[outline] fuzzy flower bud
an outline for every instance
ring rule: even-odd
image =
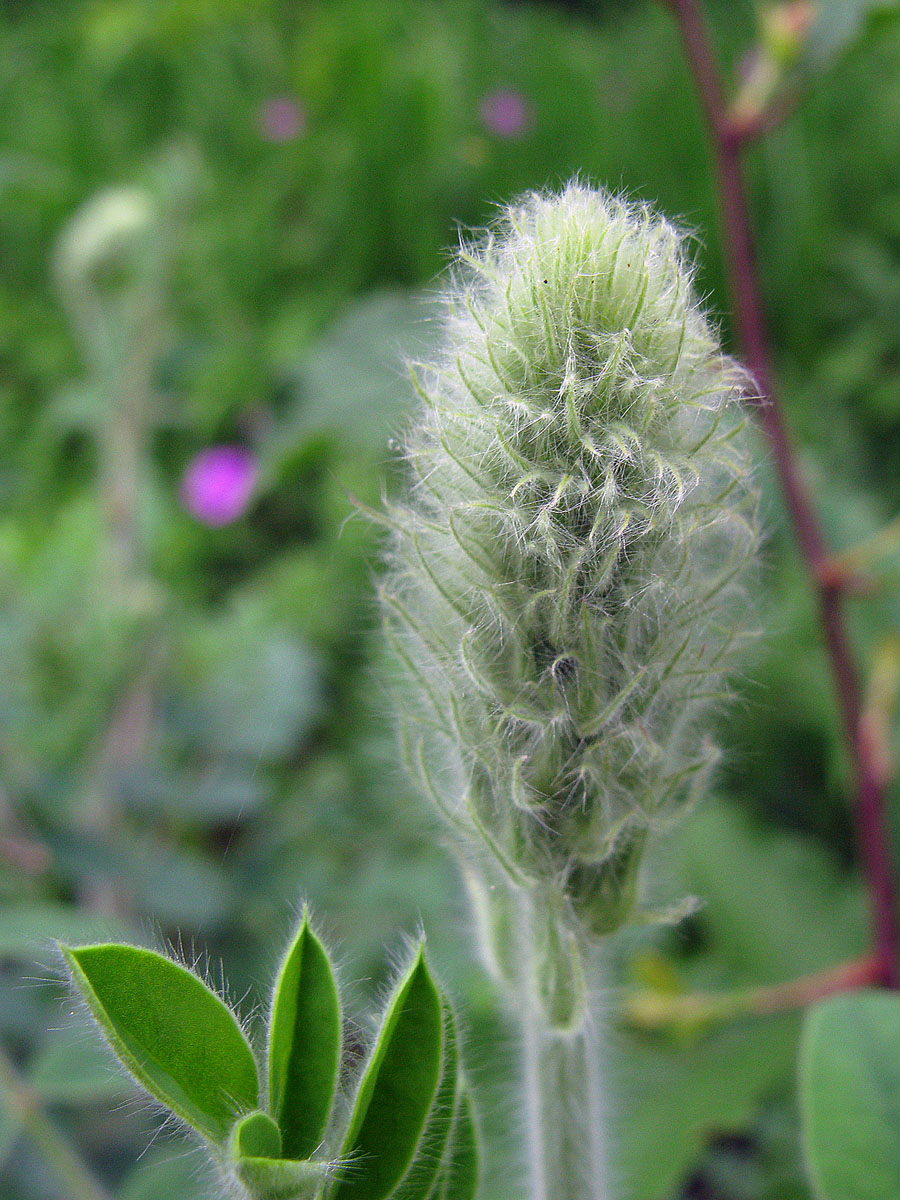
[[[717,757],[708,735],[709,712],[728,694],[725,679],[747,618],[735,601],[759,536],[739,396],[746,379],[722,351],[696,300],[679,235],[667,222],[648,211],[573,182],[560,196],[531,195],[509,209],[482,242],[461,250],[446,299],[441,350],[434,360],[413,370],[424,407],[404,443],[412,479],[408,501],[390,510],[393,538],[383,598],[388,633],[417,698],[403,698],[402,736],[407,760],[467,845],[489,849],[514,883],[556,901],[576,931],[596,936],[614,929],[629,916],[646,833],[686,807],[702,788]]]

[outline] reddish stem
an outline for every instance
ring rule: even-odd
[[[756,1014],[765,1015],[805,1008],[835,993],[854,990],[881,983],[884,977],[881,964],[876,954],[856,960],[778,985],[758,989],[754,995],[752,1010]]]
[[[833,994],[861,989],[882,983],[883,973],[877,955],[870,956],[844,963],[776,985],[759,987],[734,993],[698,993],[672,994],[647,991],[634,993],[626,999],[625,1011],[628,1019],[639,1028],[656,1029],[680,1023],[703,1025],[708,1022],[728,1021],[748,1016],[766,1016],[806,1008]]]
[[[864,729],[859,682],[843,612],[842,588],[829,574],[830,560],[821,526],[799,471],[775,391],[772,358],[756,268],[741,153],[748,139],[732,125],[719,73],[698,0],[666,0],[675,14],[711,135],[727,259],[737,327],[747,365],[757,386],[759,415],[770,445],[796,535],[818,596],[824,636],[831,663],[855,777],[855,822],[870,902],[873,936],[881,983],[892,988],[900,987],[900,936],[896,887],[886,806],[886,783]]]

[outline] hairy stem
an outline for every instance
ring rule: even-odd
[[[525,896],[522,903],[522,954],[518,996],[513,997],[522,1027],[527,1146],[531,1186],[530,1200],[609,1200],[603,1138],[599,1031],[588,1013],[583,1013],[576,1029],[555,1027],[547,1012],[547,972],[554,973],[555,967],[548,964],[540,931],[543,922],[533,897]]]
[[[854,773],[856,829],[870,901],[873,938],[883,985],[900,988],[900,934],[896,885],[886,809],[886,783],[863,725],[859,681],[843,611],[842,590],[828,569],[830,560],[820,522],[799,470],[775,391],[772,357],[755,262],[746,190],[742,173],[741,150],[747,139],[736,135],[729,118],[724,91],[698,0],[667,0],[677,20],[709,128],[713,148],[726,251],[737,326],[746,362],[759,390],[759,416],[768,437],[798,542],[817,591],[824,638],[830,659]]]
[[[110,1200],[109,1194],[95,1178],[88,1167],[47,1114],[34,1090],[21,1079],[4,1052],[0,1051],[0,1094],[3,1104],[20,1124],[65,1189],[66,1196],[73,1200]]]

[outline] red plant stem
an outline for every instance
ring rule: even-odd
[[[831,995],[882,984],[883,974],[878,956],[871,954],[866,957],[841,964],[779,984],[730,993],[694,993],[672,994],[649,991],[632,993],[626,1000],[625,1013],[631,1024],[639,1028],[658,1029],[681,1023],[699,1023],[730,1021],[750,1016],[767,1016],[806,1008]]]
[[[778,985],[757,989],[753,995],[752,1012],[759,1015],[765,1015],[805,1008],[835,993],[854,990],[883,982],[883,974],[881,964],[876,954],[856,960]]]
[[[747,140],[731,124],[719,72],[698,0],[667,0],[678,23],[711,136],[730,281],[738,332],[747,366],[757,386],[759,418],[768,437],[800,548],[817,591],[825,640],[831,663],[855,777],[855,820],[864,874],[870,899],[873,939],[882,984],[900,989],[900,936],[896,885],[886,809],[886,780],[864,726],[859,682],[843,612],[842,588],[828,568],[830,560],[819,520],[801,477],[775,392],[772,359],[755,262],[741,152]]]

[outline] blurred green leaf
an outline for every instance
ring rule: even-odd
[[[275,985],[269,1033],[269,1086],[270,1108],[281,1130],[284,1156],[303,1160],[312,1155],[321,1143],[337,1085],[341,1046],[341,1017],[339,997],[332,967],[324,946],[309,925],[305,914],[300,929],[284,960]]]
[[[263,804],[266,797],[266,788],[249,770],[218,764],[204,773],[168,773],[150,765],[135,767],[119,775],[117,784],[124,803],[133,811],[167,816],[184,821],[196,821],[207,824],[243,820],[255,814]]]
[[[57,1032],[33,1059],[29,1071],[29,1082],[43,1100],[49,1103],[79,1104],[89,1102],[111,1102],[134,1094],[134,1086],[115,1061],[106,1046],[98,1045],[90,1030],[65,1030],[66,1037]]]
[[[43,415],[43,421],[50,430],[57,434],[67,435],[73,432],[95,432],[102,419],[102,411],[103,399],[97,386],[78,381],[64,385],[48,404]]]
[[[213,1169],[194,1147],[185,1143],[177,1148],[170,1138],[169,1144],[161,1149],[154,1149],[145,1155],[128,1176],[119,1193],[120,1200],[172,1200],[176,1197],[180,1200],[208,1200],[214,1186],[212,1177]]]
[[[807,1014],[800,1054],[800,1095],[807,1160],[816,1189],[822,1200],[895,1200],[900,1194],[900,996],[882,992],[866,991],[832,997],[816,1006]]]
[[[133,902],[141,911],[168,925],[189,924],[191,928],[211,927],[223,923],[236,900],[233,884],[221,867],[221,863],[201,856],[191,850],[136,842],[129,871],[121,876],[120,882],[125,892],[132,889]]]
[[[625,1179],[628,1193],[646,1200],[666,1200],[684,1179],[713,1135],[741,1130],[751,1122],[760,1100],[789,1079],[796,1048],[798,1024],[791,1016],[722,1028],[686,1044],[620,1031],[615,1034],[615,1056],[610,1059],[610,1084],[617,1102],[611,1110],[615,1171]]]
[[[385,1012],[375,1046],[358,1087],[341,1156],[350,1157],[353,1167],[336,1185],[331,1200],[383,1200],[393,1191],[408,1169],[425,1126],[439,1084],[442,1058],[443,1018],[441,997],[424,955],[422,947],[401,980]]]
[[[232,1012],[203,982],[185,968],[156,953],[135,946],[108,944],[61,949],[72,972],[73,983],[81,994],[106,1039],[125,1066],[148,1091],[189,1124],[213,1140],[222,1141],[227,1136],[237,1114],[258,1105],[257,1069],[253,1054]]]
[[[693,814],[658,852],[657,874],[674,871],[679,886],[705,902],[698,918],[704,937],[704,951],[678,962],[678,971],[688,989],[721,990],[784,981],[861,954],[868,947],[865,899],[857,877],[842,874],[832,856],[809,840],[768,829],[731,806],[710,801]],[[799,1031],[798,1018],[789,1014],[765,1019],[750,1018],[681,1040],[622,1030],[616,1036],[610,1068],[616,1103],[613,1109],[617,1166],[627,1180],[630,1193],[648,1200],[662,1200],[678,1185],[714,1135],[744,1129],[752,1120],[761,1100],[790,1082]]]
[[[833,855],[809,839],[777,831],[745,816],[735,807],[713,802],[701,806],[675,834],[674,847],[679,876],[686,890],[703,900],[702,920],[714,936],[717,958],[727,966],[735,983],[778,983],[864,953],[868,946],[868,924],[865,894],[857,876],[841,869]]]
[[[185,649],[184,673],[190,673],[191,691],[182,697],[176,714],[181,729],[208,752],[251,759],[254,767],[289,755],[309,729],[319,712],[321,697],[318,660],[304,643],[265,626],[248,605],[197,631]]]
[[[291,419],[279,430],[275,445],[289,451],[300,442],[325,433],[334,435],[351,447],[380,459],[387,457],[389,439],[401,426],[411,403],[411,390],[404,360],[424,353],[434,335],[430,323],[434,305],[422,296],[401,292],[374,292],[352,304],[314,347],[309,350],[295,371],[296,405]]]
[[[18,1116],[12,1112],[4,1102],[4,1097],[0,1093],[0,1171],[2,1171],[4,1164],[14,1148],[21,1129],[21,1122]]]
[[[820,70],[830,65],[842,54],[846,52],[878,23],[889,20],[893,21],[900,17],[900,5],[897,0],[819,0],[816,17],[810,30],[806,47],[806,60],[814,68]]]
[[[86,835],[67,829],[48,834],[47,840],[59,864],[76,883],[107,881],[129,899],[129,906],[169,926],[187,923],[194,929],[219,925],[231,910],[235,901],[234,883],[221,868],[219,856],[162,841],[158,835],[135,832],[126,837],[113,831],[112,836]]]
[[[77,942],[126,937],[130,932],[121,920],[104,914],[80,912],[70,907],[48,903],[32,902],[0,906],[0,955],[32,961],[55,945],[56,939],[67,942]]]

